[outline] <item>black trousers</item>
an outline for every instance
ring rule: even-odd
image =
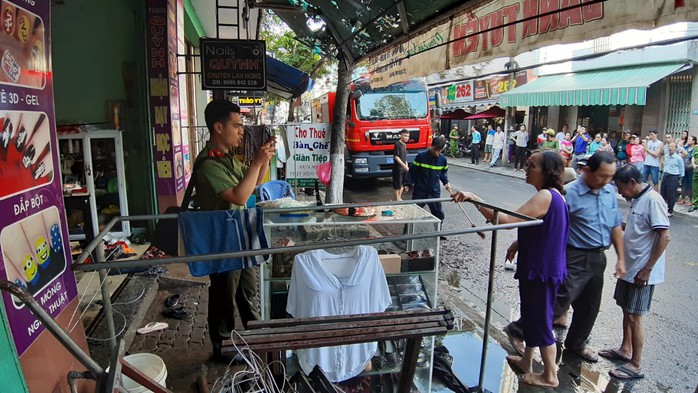
[[[258,267],[256,267],[209,275],[210,280],[208,306],[208,321],[210,337],[215,351],[220,351],[221,342],[230,337],[231,331],[235,329],[235,305],[237,305],[239,314],[244,327],[246,327],[249,321],[261,319],[259,292]]]
[[[472,145],[471,143],[471,163],[474,164],[479,164],[480,158],[480,145],[478,144],[473,143]]]
[[[526,154],[527,148],[525,147],[516,146],[515,149],[515,161],[514,165],[515,169],[523,169],[525,164]]]
[[[444,221],[445,215],[443,211],[442,204],[441,202],[432,202],[426,204],[427,206],[428,204],[431,214],[438,218],[442,222]],[[413,192],[413,199],[422,199],[439,198],[441,195],[430,195],[425,193]],[[419,207],[424,208],[425,204],[421,203],[423,204],[418,204]]]
[[[567,247],[567,263],[568,275],[563,285],[559,287],[552,317],[556,319],[566,313],[571,304],[574,311],[572,320],[565,341],[565,347],[573,351],[582,351],[587,344],[600,309],[602,294],[604,272],[607,264],[605,254],[601,251],[588,251]],[[510,334],[519,339],[523,339],[523,332],[520,320],[510,323],[508,329]]]
[[[675,204],[678,197],[677,191],[680,181],[679,175],[673,175],[664,173],[660,187],[660,193],[663,198],[666,202],[668,206],[668,212],[673,213]]]

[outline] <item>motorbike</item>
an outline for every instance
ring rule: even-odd
[[[471,150],[469,148],[469,144],[466,140],[466,136],[460,136],[457,142],[458,150],[451,155],[450,148],[450,143],[447,143],[443,151],[446,156],[454,156],[457,158],[461,158],[467,154],[470,154]]]

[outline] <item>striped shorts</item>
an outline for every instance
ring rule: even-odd
[[[638,286],[633,283],[629,283],[623,280],[618,280],[615,287],[614,296],[617,305],[621,307],[625,312],[633,314],[642,315],[646,314],[650,309],[653,294],[655,285]]]

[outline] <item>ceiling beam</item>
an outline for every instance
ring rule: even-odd
[[[399,1],[397,5],[397,7],[400,17],[401,21],[401,25],[403,32],[406,36],[409,34],[409,24],[407,12],[403,1]]]

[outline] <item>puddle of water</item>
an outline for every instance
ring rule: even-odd
[[[478,385],[483,338],[475,332],[469,331],[467,332],[451,332],[443,339],[443,343],[448,349],[450,354],[453,358],[453,372],[466,386],[473,387]],[[505,393],[512,392],[516,377],[506,363],[506,357],[507,353],[496,341],[489,341],[483,386],[487,391]],[[433,385],[432,392],[443,393],[451,391],[437,383]]]

